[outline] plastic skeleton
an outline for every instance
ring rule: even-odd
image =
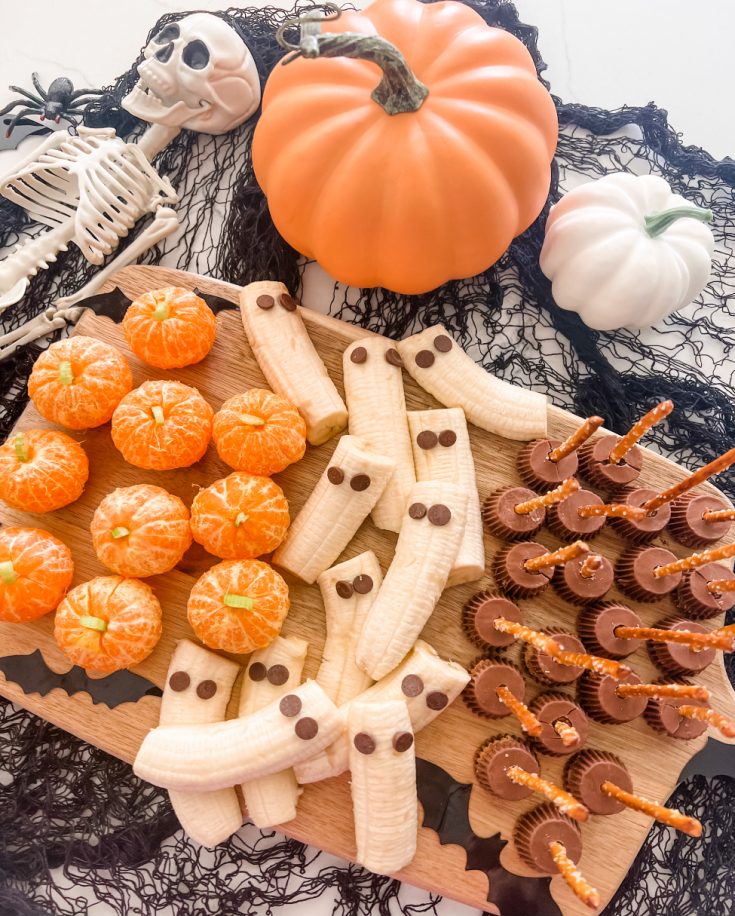
[[[258,108],[261,92],[255,61],[239,35],[224,20],[207,13],[195,13],[165,26],[146,46],[142,63],[138,66],[139,81],[121,103],[126,110],[152,125],[136,144],[123,141],[111,128],[91,129],[80,127],[78,137],[61,130],[50,135],[13,173],[0,181],[0,194],[24,208],[36,220],[50,228],[19,245],[13,254],[0,263],[0,311],[23,297],[31,277],[51,263],[74,242],[90,263],[99,266],[144,215],[153,214],[152,223],[122,252],[73,295],[58,300],[42,314],[0,338],[0,359],[7,357],[19,347],[77,320],[85,306],[73,306],[96,291],[110,275],[177,230],[179,220],[171,206],[179,201],[174,187],[151,166],[151,161],[183,128],[213,134],[225,133],[244,122]]]

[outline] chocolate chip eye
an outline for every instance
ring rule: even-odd
[[[374,584],[372,578],[364,573],[355,577],[352,584],[355,592],[362,595],[367,594],[372,590]]]
[[[267,310],[271,309],[275,305],[275,301],[272,295],[264,294],[257,297],[256,301],[256,305],[263,310]]]
[[[418,446],[424,450],[430,450],[436,447],[438,440],[437,435],[432,431],[428,430],[424,430],[417,435],[416,440]]]
[[[385,359],[389,364],[400,368],[404,365],[401,357],[399,353],[396,349],[392,348],[385,352]]]
[[[290,718],[297,716],[300,712],[302,707],[302,703],[299,697],[293,694],[289,694],[282,698],[279,704],[279,711],[285,716]]]
[[[444,447],[449,447],[453,446],[456,442],[457,437],[455,432],[452,430],[445,430],[439,433],[438,440],[440,445]]]
[[[408,510],[409,517],[413,519],[422,519],[427,513],[427,509],[425,505],[421,503],[412,503]]]
[[[279,303],[282,307],[288,311],[292,312],[296,310],[298,304],[294,298],[287,293],[284,293],[279,296]]]
[[[435,358],[434,354],[428,350],[421,350],[416,354],[415,359],[416,364],[419,368],[423,368],[425,369],[430,367],[434,364]]]
[[[375,740],[368,733],[361,732],[354,735],[353,743],[357,751],[362,754],[367,755],[374,753],[376,746]]]
[[[409,732],[399,732],[394,735],[392,743],[394,748],[397,752],[402,753],[408,750],[412,747],[414,740],[413,734]]]
[[[186,690],[190,684],[190,677],[185,671],[175,671],[169,679],[169,686],[173,691],[180,692]]]
[[[297,736],[303,740],[309,740],[314,738],[317,734],[319,729],[317,721],[310,717],[304,717],[297,722],[295,726],[295,732]]]
[[[431,525],[442,527],[447,524],[451,519],[452,515],[450,509],[446,506],[441,504],[437,504],[428,509],[428,519]]]
[[[351,478],[350,485],[353,490],[359,492],[367,490],[371,483],[370,477],[365,474],[357,474]]]
[[[366,362],[367,358],[367,352],[366,348],[362,347],[357,347],[350,353],[350,359],[353,363],[358,364],[362,364]]]
[[[197,695],[202,699],[207,700],[213,697],[217,691],[217,684],[212,680],[207,679],[199,683],[196,689]]]
[[[426,704],[429,709],[437,711],[444,709],[448,703],[448,696],[444,693],[439,691],[429,692],[426,698]]]
[[[408,697],[415,697],[420,695],[424,689],[424,684],[422,679],[417,675],[413,675],[409,674],[403,678],[401,685],[401,689],[404,695]]]
[[[251,664],[248,670],[248,675],[252,681],[259,682],[265,679],[267,674],[266,666],[260,662],[256,662]]]
[[[450,351],[453,343],[451,338],[446,335],[438,335],[433,342],[433,346],[438,352],[445,353]]]
[[[351,583],[345,580],[340,580],[335,585],[335,589],[339,597],[345,599],[349,599],[353,593],[353,587]]]
[[[339,485],[343,482],[345,477],[344,473],[340,468],[332,466],[328,468],[327,473],[327,477],[330,482],[335,485]]]
[[[275,686],[281,686],[287,682],[289,677],[289,672],[287,667],[281,664],[277,664],[270,667],[267,672],[267,678],[268,682]]]

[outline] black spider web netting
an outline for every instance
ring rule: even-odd
[[[442,320],[477,360],[500,377],[548,393],[555,403],[583,415],[599,413],[619,432],[659,399],[672,398],[679,409],[651,436],[654,448],[693,468],[726,451],[735,436],[735,161],[716,161],[702,149],[684,146],[656,105],[608,111],[556,101],[561,132],[547,209],[496,265],[482,275],[418,297],[400,297],[384,291],[356,291],[334,286],[330,314],[395,337]],[[164,793],[137,780],[128,767],[4,701],[0,702],[0,916],[93,915],[95,900],[107,905],[105,912],[151,916],[284,912],[315,897],[331,900],[334,915],[442,912],[441,902],[354,867],[346,868],[294,841],[248,828],[214,852],[203,851],[183,838]],[[716,249],[711,282],[693,305],[646,331],[595,332],[555,305],[537,264],[548,207],[576,182],[619,170],[658,174],[695,203],[712,210]],[[251,123],[219,139],[183,132],[155,161],[180,194],[180,231],[143,259],[216,276],[239,284],[270,276],[297,290],[305,267],[276,234],[250,165]],[[706,833],[700,846],[655,826],[614,901],[605,910],[607,916],[665,913],[669,916],[724,916],[735,912],[735,781],[725,777],[708,781],[698,775],[677,789],[671,801],[700,816]],[[17,327],[61,296],[74,291],[94,272],[74,248],[34,279],[25,299],[0,315],[4,331]],[[283,54],[273,36],[285,13],[269,8],[224,11],[221,15],[239,31],[253,50],[262,79]],[[4,439],[26,402],[25,384],[39,347],[31,345],[0,366],[0,440]],[[120,109],[119,102],[134,83],[136,63],[84,112],[88,126],[115,126],[120,136],[134,140],[142,126]],[[519,22],[514,6],[501,0],[468,0],[488,22],[518,35],[543,71],[535,29]],[[38,231],[14,205],[0,200],[0,247],[12,246],[26,233]],[[735,470],[720,476],[719,485],[735,497]],[[152,33],[179,16],[171,13],[158,20]]]

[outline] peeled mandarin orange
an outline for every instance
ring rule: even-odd
[[[124,397],[113,414],[111,431],[114,444],[130,464],[143,469],[164,470],[190,466],[204,455],[211,437],[213,410],[196,389],[175,381],[147,381]]]
[[[214,342],[216,330],[216,317],[205,301],[193,292],[182,288],[171,286],[148,292],[137,299],[127,309],[122,325],[125,336],[133,352],[146,363],[162,369],[179,368],[199,362],[208,354]]]
[[[74,568],[70,549],[62,542],[44,529],[9,527],[0,529],[0,621],[11,622],[25,622],[35,620],[55,609],[71,584]]]
[[[71,429],[80,430],[100,426],[109,420],[122,397],[130,391],[133,383],[130,368],[123,354],[109,344],[91,337],[74,336],[51,344],[37,359],[28,382],[29,395],[40,415],[52,422]]]
[[[202,575],[191,591],[187,606],[188,620],[198,638],[208,647],[236,654],[244,654],[269,645],[279,633],[290,606],[288,586],[281,576],[268,564],[255,560],[225,561],[217,564]]]
[[[137,579],[113,576],[95,578],[72,589],[60,603],[56,613],[54,634],[59,647],[70,660],[90,673],[104,675],[138,664],[148,656],[159,641],[162,630],[162,614],[160,605],[151,588]]]
[[[192,538],[189,522],[189,512],[182,500],[159,486],[142,484],[114,490],[105,497],[95,511],[91,525],[93,545],[99,560],[112,571],[123,576],[139,578],[165,573],[174,568],[191,544]]]
[[[275,550],[284,538],[290,522],[287,501],[280,487],[270,479],[237,471],[199,491],[191,506],[191,527],[194,539],[213,555],[225,559],[249,559]]]
[[[87,455],[79,444],[62,432],[47,430],[35,429],[12,434],[0,448],[0,498],[13,507],[32,512],[46,512],[58,509],[75,501],[81,494],[88,478],[89,470]]]
[[[286,399],[270,391],[262,389],[251,389],[227,400],[215,415],[213,426],[213,438],[218,452],[223,461],[235,469],[258,475],[269,476],[282,470],[303,457],[306,445],[306,424],[296,408]]]

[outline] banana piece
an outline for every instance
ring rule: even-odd
[[[347,409],[328,373],[309,336],[296,302],[289,294],[284,284],[272,281],[258,281],[245,286],[240,293],[240,310],[245,331],[255,357],[270,387],[295,405],[306,421],[308,441],[313,445],[320,445],[344,429],[347,424]]]
[[[370,449],[395,460],[395,469],[384,491],[370,514],[377,528],[398,532],[411,488],[416,481],[413,458],[406,419],[406,408],[400,357],[393,341],[381,336],[373,336],[361,339],[350,345],[344,353],[343,364],[345,394],[349,411],[349,432],[364,440]]]
[[[267,647],[252,654],[245,672],[241,689],[239,715],[246,716],[258,711],[269,703],[291,692],[299,685],[308,647],[308,641],[295,637],[279,637]],[[260,828],[272,827],[290,821],[296,817],[297,800],[301,793],[292,768],[284,770],[244,783],[242,789],[250,819]]]
[[[140,746],[133,768],[139,777],[163,788],[198,792],[229,787],[282,771],[318,753],[336,739],[344,727],[336,707],[314,680],[308,680],[278,701],[274,701],[251,715],[223,722],[186,726],[159,726],[148,733]]]
[[[545,395],[503,382],[484,370],[450,337],[443,326],[435,325],[396,344],[405,368],[417,383],[446,407],[461,407],[469,421],[480,428],[512,440],[527,440],[544,437],[547,433],[547,399]]]
[[[356,861],[373,872],[388,875],[396,872],[411,862],[416,853],[418,822],[415,750],[410,718],[404,700],[373,702],[356,700],[351,703],[348,720],[349,760],[352,777],[351,785],[356,841]]]
[[[407,706],[414,734],[427,726],[458,697],[471,678],[469,674],[460,664],[442,659],[431,645],[419,639],[413,649],[402,663],[387,676],[359,695],[359,700],[379,703],[403,699]],[[340,775],[349,768],[349,740],[344,732],[324,753],[316,756],[297,768],[297,779],[301,785]],[[348,703],[340,708],[339,713],[346,725],[349,708]]]
[[[411,649],[432,612],[445,587],[464,535],[468,495],[467,490],[457,484],[440,481],[426,481],[414,484],[398,539],[395,554],[376,599],[369,611],[357,648],[356,659],[358,665],[375,680],[379,680],[397,666]]]
[[[386,486],[395,466],[393,461],[368,450],[361,439],[346,434],[339,440],[328,465],[305,504],[291,525],[285,539],[273,555],[272,562],[310,584],[333,563],[348,544],[372,509]]]
[[[185,639],[179,641],[171,658],[161,704],[160,725],[194,725],[223,721],[234,682],[240,670],[239,665]],[[241,827],[243,819],[238,797],[234,788],[223,788],[215,791],[195,792],[170,791],[172,806],[185,833],[196,842],[206,847],[213,847],[226,840]]]
[[[468,492],[467,516],[464,535],[448,581],[449,586],[481,579],[485,571],[485,552],[483,522],[476,480],[475,469],[465,415],[461,408],[451,408],[408,412],[408,421],[416,471],[418,480],[442,480],[457,483]]]

